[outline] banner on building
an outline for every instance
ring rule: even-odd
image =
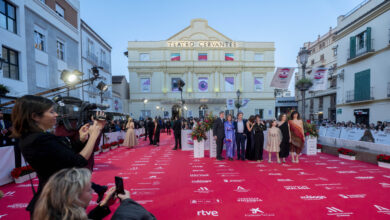
[[[254,80],[255,91],[263,91],[264,89],[264,78],[262,77],[255,77]]]
[[[151,85],[150,78],[141,78],[141,91],[144,92],[150,92],[151,90]]]
[[[234,103],[234,99],[228,99],[226,100],[227,104],[226,102],[227,110],[234,110],[235,106]]]
[[[313,73],[311,77],[312,83],[313,81],[313,86],[308,90],[312,91],[315,91],[326,90],[327,88],[328,69],[327,68],[323,68],[319,67],[321,68],[314,68]]]
[[[234,77],[225,77],[225,90],[226,92],[230,92],[234,91]]]
[[[225,56],[225,61],[234,61],[234,54],[232,53],[226,53]]]
[[[198,88],[200,92],[208,92],[208,77],[199,77],[198,80]]]
[[[171,56],[171,61],[180,61],[180,53],[172,53]]]
[[[286,89],[288,88],[292,77],[294,72],[295,68],[286,67],[280,68],[282,67],[278,67],[275,73],[271,83],[271,87],[273,87],[281,89]]]
[[[250,99],[242,99],[241,107],[239,108],[246,108],[248,104],[250,101]]]

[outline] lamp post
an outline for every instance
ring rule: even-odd
[[[305,72],[306,66],[308,59],[308,55],[309,57],[310,50],[307,50],[306,47],[302,47],[300,50],[298,55],[300,64],[301,64],[302,70],[302,79],[305,79]],[[307,89],[301,89],[302,97],[302,118],[304,122],[305,120],[305,93]]]
[[[241,106],[240,103],[240,99],[241,91],[238,89],[236,92],[237,98],[237,102],[236,106],[238,110],[237,113],[238,115]]]
[[[144,99],[143,104],[144,102],[144,112],[143,116],[145,117],[146,113],[146,109],[145,108],[148,101],[147,99]]]

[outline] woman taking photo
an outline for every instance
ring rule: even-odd
[[[156,218],[140,205],[131,199],[129,193],[126,189],[124,194],[119,194],[115,195],[115,187],[111,188],[101,203],[87,214],[86,211],[92,197],[91,184],[91,174],[89,170],[85,169],[80,169],[72,168],[70,169],[64,169],[54,174],[47,182],[37,203],[33,218],[35,220],[88,220],[86,219],[100,220],[111,213],[109,206],[115,203],[116,197],[120,198],[121,202],[111,219],[134,219],[151,220]]]
[[[129,119],[126,126],[127,130],[125,138],[123,145],[124,146],[130,148],[135,148],[133,147],[137,145],[137,139],[135,133],[134,127],[134,123],[132,118],[129,118]]]
[[[253,138],[254,142],[253,147],[254,145],[254,161],[255,159],[258,163],[259,162],[263,161],[263,151],[264,139],[264,135],[263,131],[266,130],[266,126],[260,118],[260,115],[256,115],[255,118],[255,123],[253,127]]]
[[[298,112],[294,111],[291,115],[292,120],[289,120],[290,133],[291,141],[291,148],[292,162],[295,163],[299,163],[299,155],[301,152],[304,146],[305,140],[303,124],[302,120],[301,120]]]
[[[278,126],[282,133],[282,141],[280,145],[280,148],[279,157],[282,158],[282,162],[285,163],[286,163],[286,159],[289,155],[291,139],[290,136],[290,127],[288,122],[287,121],[287,116],[286,114],[282,114],[281,116],[280,114],[280,120],[278,124]]]
[[[88,163],[87,161],[93,152],[96,140],[105,124],[105,121],[95,120],[93,125],[86,124],[80,128],[79,133],[80,139],[71,143],[65,138],[56,136],[45,131],[53,128],[56,123],[57,113],[53,110],[54,103],[49,99],[43,97],[30,95],[25,95],[17,100],[12,111],[13,136],[20,138],[19,146],[25,159],[33,168],[37,173],[39,181],[38,190],[28,205],[27,209],[32,214],[34,210],[35,203],[48,179],[56,172],[64,168],[79,167],[85,167]],[[75,153],[72,149],[79,148],[83,149],[79,153]],[[104,116],[102,113],[97,116]]]

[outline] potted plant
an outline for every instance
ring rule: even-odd
[[[116,149],[118,146],[118,142],[112,142],[111,145],[111,149]]]
[[[26,166],[15,168],[11,171],[11,175],[14,179],[16,184],[17,183],[22,183],[30,179],[32,179],[36,177],[36,174],[33,168],[29,165]]]
[[[98,148],[95,148],[94,153],[94,155],[98,155],[101,151],[100,147],[96,147]]]
[[[295,87],[301,91],[305,91],[307,90],[313,85],[312,81],[308,78],[304,78],[300,79],[299,81],[297,81],[295,86],[297,86]]]
[[[341,158],[349,160],[356,160],[356,152],[352,150],[344,148],[339,148],[338,150],[339,154],[339,158]]]
[[[381,154],[377,156],[378,166],[381,167],[387,168],[390,169],[390,155]]]
[[[2,84],[0,84],[0,96],[3,96],[7,94],[8,92],[9,94],[9,90],[8,87]]]
[[[317,129],[315,124],[311,124],[309,120],[307,120],[304,124],[305,143],[305,146],[304,153],[308,155],[316,155],[317,151],[317,140],[318,134]]]
[[[204,125],[202,124],[204,123],[197,123],[191,134],[191,136],[194,141],[194,157],[197,158],[203,158],[204,156],[204,148],[205,140],[207,140],[207,136],[205,130],[206,130]]]
[[[106,152],[110,150],[110,148],[111,144],[105,144],[103,145],[102,146],[102,152]]]

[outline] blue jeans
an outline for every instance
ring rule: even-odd
[[[245,142],[246,138],[245,134],[241,133],[236,133],[236,137],[237,153],[237,157],[238,159],[242,158],[240,159],[245,159]]]

